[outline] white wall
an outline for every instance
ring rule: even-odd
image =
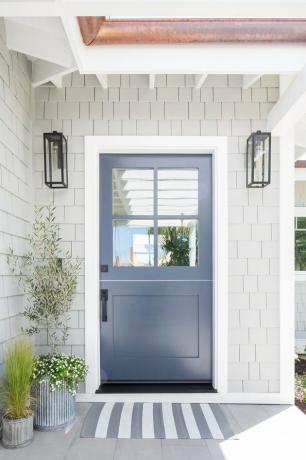
[[[31,118],[30,102],[31,90],[29,64],[24,56],[7,50],[5,43],[5,31],[3,21],[0,17],[0,369],[3,362],[3,351],[5,343],[20,333],[20,328],[22,319],[19,314],[23,310],[24,299],[20,292],[14,279],[9,273],[6,261],[9,245],[19,254],[25,253],[26,245],[26,237],[29,231],[29,223],[31,219],[32,205],[31,201],[32,193]]]
[[[125,75],[109,76],[109,90],[102,89],[94,76],[83,76],[75,73],[65,79],[65,87],[60,89],[43,87],[36,90],[36,119],[34,133],[34,167],[35,201],[40,204],[55,203],[57,207],[57,217],[61,225],[65,247],[71,250],[73,256],[84,257],[84,135],[217,135],[228,136],[229,152],[229,272],[229,321],[229,389],[233,392],[279,392],[279,353],[278,248],[279,197],[278,184],[278,151],[277,140],[273,139],[272,184],[263,190],[248,190],[245,186],[245,146],[247,136],[253,131],[266,128],[266,116],[278,97],[278,79],[274,76],[266,76],[256,83],[252,89],[242,90],[242,76],[211,75],[201,90],[194,89],[193,77],[181,75],[157,76],[155,90],[148,90],[148,77],[144,75]],[[51,130],[63,131],[68,138],[69,162],[69,190],[51,191],[43,185],[42,133]],[[79,280],[78,291],[73,308],[70,337],[66,349],[82,356],[84,351],[84,277],[82,272]],[[42,334],[39,340],[41,350],[46,351],[48,347]]]

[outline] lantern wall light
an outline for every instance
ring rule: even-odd
[[[258,131],[251,134],[247,140],[246,165],[246,186],[249,188],[263,188],[270,184],[271,180],[271,133]]]
[[[45,184],[50,188],[68,188],[68,176],[67,153],[67,140],[63,134],[56,131],[51,132],[53,133],[44,133],[44,166]]]

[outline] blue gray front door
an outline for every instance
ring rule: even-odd
[[[210,155],[112,155],[102,154],[100,158],[100,269],[101,382],[211,382],[212,376],[212,160]]]

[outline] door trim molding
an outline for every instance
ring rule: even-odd
[[[228,377],[228,205],[227,168],[227,138],[214,136],[85,136],[85,143],[85,357],[89,370],[86,380],[86,395],[93,395],[100,384],[100,335],[99,312],[99,155],[104,153],[111,154],[163,154],[212,154],[213,198],[213,335],[213,384],[220,396],[227,393]],[[197,397],[202,400],[203,396],[200,392]]]

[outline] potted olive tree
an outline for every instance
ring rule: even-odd
[[[61,239],[59,235],[59,226],[55,221],[55,207],[35,207],[35,216],[32,232],[29,238],[29,250],[24,256],[16,256],[11,249],[8,262],[13,273],[18,275],[18,279],[27,296],[27,304],[23,314],[29,323],[25,332],[30,335],[45,331],[50,353],[36,357],[34,361],[33,376],[33,394],[35,403],[34,416],[34,426],[41,430],[56,430],[66,427],[75,417],[75,405],[74,398],[78,382],[84,379],[87,371],[84,360],[72,355],[65,355],[60,352],[60,347],[65,344],[69,334],[69,323],[72,300],[76,290],[78,276],[80,269],[80,261],[72,259],[70,253],[61,251]]]
[[[4,447],[9,448],[13,448],[24,447],[30,444],[33,438],[33,413],[30,406],[31,392],[31,379],[33,367],[33,360],[34,356],[31,341],[26,337],[20,337],[9,345],[5,355],[5,376],[1,393],[3,401],[3,405],[4,413],[2,421],[2,442]]]

